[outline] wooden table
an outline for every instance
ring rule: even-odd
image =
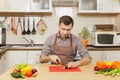
[[[51,65],[47,64],[35,64],[37,65],[32,65],[32,67],[37,68],[39,74],[35,77],[33,77],[22,79],[18,78],[20,79],[16,79],[10,76],[10,73],[13,71],[14,67],[10,69],[1,75],[0,76],[0,80],[120,80],[120,76],[110,77],[112,76],[105,76],[101,74],[94,74],[93,67],[95,65],[88,64],[90,65],[82,66],[80,67],[81,71],[79,72],[49,72],[49,66]]]

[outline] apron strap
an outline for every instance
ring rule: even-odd
[[[56,33],[55,41],[54,42],[54,47],[56,44],[58,36],[58,33]]]
[[[54,46],[55,46],[57,41],[58,35],[58,33],[56,33],[55,41],[54,42]],[[72,48],[72,34],[70,34],[70,45]]]
[[[72,34],[70,34],[70,45],[72,48]]]

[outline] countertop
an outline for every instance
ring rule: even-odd
[[[89,65],[79,67],[81,71],[79,72],[49,72],[49,68],[50,64],[35,64],[30,66],[32,66],[32,68],[36,68],[38,71],[38,75],[35,77],[31,77],[23,79],[16,79],[10,76],[10,74],[13,70],[15,67],[15,66],[10,69],[1,75],[0,76],[0,80],[102,80],[100,79],[105,80],[120,80],[120,76],[110,77],[112,76],[105,76],[101,74],[95,74],[93,69],[94,65],[89,64]],[[54,65],[52,66],[56,66],[58,65]]]
[[[44,45],[37,45],[30,47],[32,46],[19,45],[8,45],[6,46],[0,47],[0,53],[4,53],[5,51],[12,50],[42,50],[43,46]],[[104,50],[111,51],[112,50],[113,51],[117,51],[118,50],[119,52],[120,48],[120,47],[95,47],[89,46],[87,47],[88,51],[106,51]]]

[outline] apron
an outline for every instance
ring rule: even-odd
[[[72,44],[72,35],[70,33],[70,46],[68,46],[56,45],[57,40],[58,36],[58,34],[56,34],[56,38],[55,38],[53,50],[53,54],[58,56],[60,59],[62,63],[67,64],[69,63],[67,62],[70,62],[74,60],[74,54]]]

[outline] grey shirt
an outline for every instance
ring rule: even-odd
[[[75,56],[77,53],[78,52],[79,53],[81,58],[86,57],[86,56],[90,57],[90,56],[87,50],[83,45],[81,39],[73,34],[72,35],[72,45],[74,52]],[[42,50],[41,55],[48,55],[52,53],[53,53],[53,48],[56,35],[57,34],[52,34],[54,35],[49,36],[46,40]],[[68,36],[64,41],[58,34],[58,36],[57,40],[56,45],[69,46],[70,46],[70,37]]]

